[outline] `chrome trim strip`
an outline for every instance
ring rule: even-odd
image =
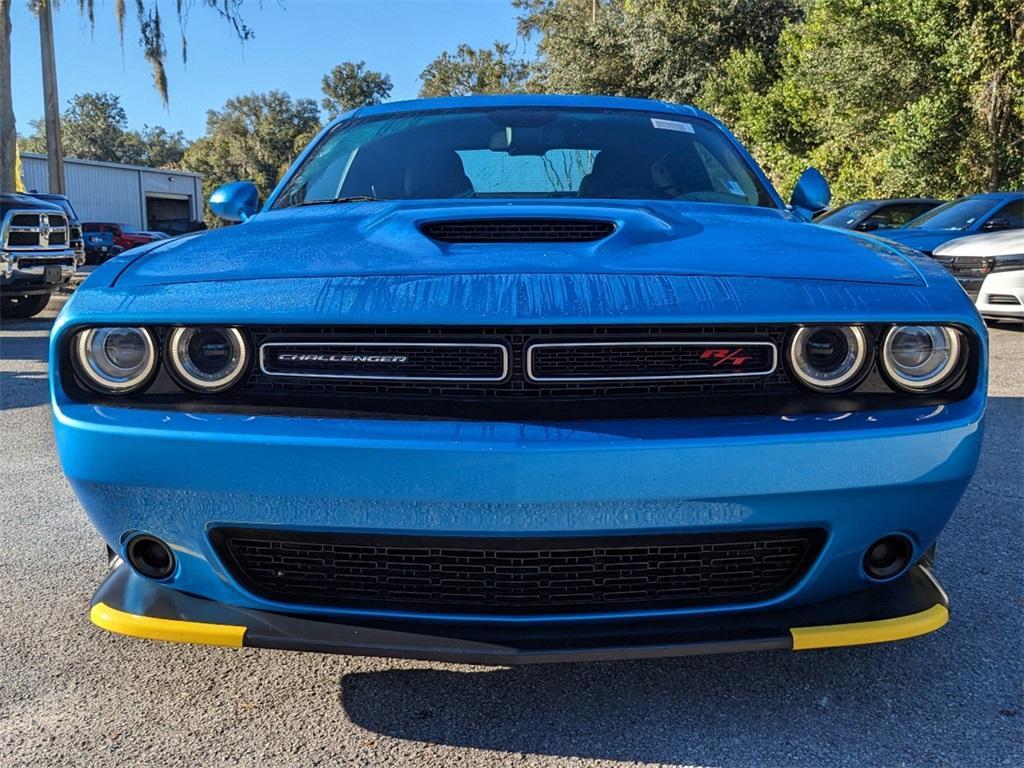
[[[660,381],[768,376],[774,373],[778,366],[778,349],[775,343],[725,340],[712,339],[707,341],[647,341],[528,343],[526,349],[526,380],[539,383],[550,382],[644,381]],[[715,345],[753,347],[769,347],[772,351],[771,367],[767,370],[750,373],[735,373],[725,372],[705,374],[687,374],[644,376],[563,377],[538,377],[533,374],[533,353],[535,349],[555,347],[604,347],[627,346],[693,346],[710,347]]]
[[[505,380],[509,373],[510,365],[510,356],[508,347],[502,343],[405,342],[269,342],[261,345],[259,359],[261,372],[269,376],[355,380],[408,381],[484,382],[497,382]],[[462,348],[494,348],[502,350],[502,374],[498,377],[469,377],[447,376],[436,377],[371,374],[336,374],[307,372],[299,373],[289,373],[270,371],[266,369],[265,350],[274,347],[319,347],[326,348],[337,347],[341,348],[362,347],[439,347]]]

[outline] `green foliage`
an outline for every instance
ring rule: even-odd
[[[61,117],[61,137],[65,156],[81,159],[142,165],[154,167],[178,167],[188,144],[182,132],[170,132],[159,126],[145,126],[141,132],[127,129],[127,117],[118,96],[108,92],[81,93],[72,98]],[[22,151],[46,153],[45,126],[41,119],[32,122],[34,133],[20,141]]]
[[[210,110],[207,114],[206,135],[192,144],[186,152],[183,161],[184,167],[204,174],[204,198],[208,198],[214,188],[229,181],[250,180],[256,185],[262,199],[266,198],[295,156],[320,128],[318,104],[312,99],[294,99],[279,90],[265,93],[254,93],[229,99],[221,110]],[[208,212],[206,219],[211,226],[218,223]]]
[[[365,61],[345,62],[336,66],[322,78],[323,108],[331,120],[343,113],[361,106],[377,104],[388,98],[393,87],[389,76],[377,71],[365,69]]]
[[[785,193],[807,165],[819,166],[831,182],[838,203],[860,197],[924,194],[952,197],[982,190],[1024,187],[1024,5],[1018,0],[719,0],[511,0],[520,13],[519,33],[536,37],[539,59],[531,68],[530,88],[548,92],[604,93],[697,103],[722,119],[739,135]]]
[[[798,0],[604,0],[512,0],[521,13],[518,29],[525,35],[538,35],[539,66],[534,71],[534,86],[548,92],[575,93],[595,93],[654,98],[678,102],[693,101],[707,77],[716,71],[731,49],[749,48],[765,54],[772,50],[784,21],[796,18]]]
[[[750,147],[780,188],[788,192],[803,166],[817,165],[830,180],[837,202],[858,198],[925,194],[952,197],[980,191],[1024,187],[1024,81],[1024,7],[999,0],[818,0],[809,4],[804,21],[786,26],[771,57],[750,48],[732,52],[719,72],[702,89],[697,102],[727,121]]]
[[[420,75],[421,85],[419,96],[424,97],[453,96],[517,92],[524,90],[530,70],[530,64],[522,59],[516,58],[508,44],[495,42],[492,49],[477,49],[465,44],[460,45],[454,54],[445,51],[430,63]]]

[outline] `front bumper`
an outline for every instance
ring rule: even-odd
[[[546,625],[434,625],[347,621],[307,617],[226,606],[165,587],[137,576],[119,560],[94,596],[90,616],[94,624],[112,632],[150,639],[234,647],[250,647],[403,658],[470,664],[509,665],[532,663],[603,661],[627,658],[654,658],[762,650],[803,650],[894,641],[925,634],[943,626],[948,620],[948,600],[929,570],[920,564],[899,580],[828,602],[777,611],[713,617],[687,617],[629,622],[595,623],[568,628]]]
[[[526,624],[720,615],[794,607],[828,600],[873,586],[861,567],[865,548],[882,536],[901,532],[913,542],[915,562],[932,545],[953,511],[975,468],[980,447],[984,393],[941,407],[824,415],[543,423],[507,423],[325,419],[185,413],[69,403],[58,389],[55,393],[55,429],[61,462],[81,502],[111,549],[123,555],[127,539],[138,532],[157,536],[172,547],[179,565],[165,586],[238,608],[337,619]],[[436,612],[360,609],[276,601],[251,593],[230,574],[211,542],[210,530],[219,526],[488,537],[531,536],[560,537],[806,528],[823,528],[828,536],[820,555],[801,579],[784,593],[754,602],[621,613],[524,617],[463,615],[441,605]]]
[[[0,274],[0,293],[15,295],[32,295],[42,293],[51,293],[70,282],[76,269],[77,257],[74,251],[67,250],[58,252],[17,252],[5,253],[3,268]]]
[[[1011,318],[1024,319],[1024,270],[1012,270],[1014,271],[995,272],[986,276],[978,291],[976,306],[980,314],[985,317],[1000,318]]]

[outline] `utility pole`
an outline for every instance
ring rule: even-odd
[[[64,166],[62,145],[53,32],[52,7],[53,0],[42,0],[39,5],[39,18],[44,104],[44,114],[47,154],[48,176],[48,192],[52,194],[65,194]]]

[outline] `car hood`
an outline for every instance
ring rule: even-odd
[[[403,201],[308,206],[260,213],[245,224],[164,241],[147,248],[122,271],[115,282],[119,288],[219,281],[386,276],[518,274],[680,275],[716,277],[757,277],[921,286],[926,283],[913,258],[894,245],[867,236],[796,221],[779,210],[704,204],[657,203],[627,204],[580,202],[531,204],[482,201],[447,202]],[[515,218],[602,219],[616,225],[613,234],[595,242],[475,243],[448,244],[428,238],[418,227],[430,221]]]
[[[950,230],[916,228],[914,229],[903,229],[887,230],[880,238],[901,244],[919,251],[930,253],[936,248],[944,243],[964,237],[967,233]]]
[[[1024,230],[1019,229],[967,236],[946,243],[936,248],[933,255],[938,256],[994,256],[1015,255],[1024,253]]]

